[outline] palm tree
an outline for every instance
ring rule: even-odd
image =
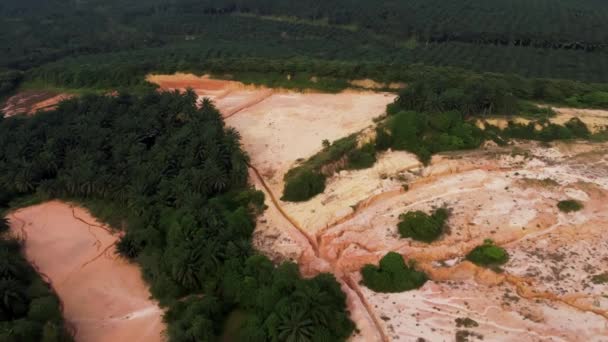
[[[306,317],[306,313],[304,310],[297,308],[292,308],[288,313],[279,314],[280,322],[278,328],[279,335],[278,336],[280,341],[293,342],[305,342],[312,341],[312,337],[314,330],[313,321]]]
[[[20,286],[19,283],[11,279],[0,280],[0,321],[13,320],[21,317],[27,313],[27,299]]]

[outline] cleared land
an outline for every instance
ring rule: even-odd
[[[165,328],[162,318],[163,313],[156,303],[149,299],[150,294],[137,265],[128,263],[115,255],[114,245],[120,236],[98,222],[86,210],[58,201],[53,201],[17,210],[9,215],[12,232],[24,239],[26,257],[40,272],[48,278],[63,303],[65,319],[75,332],[76,341],[96,342],[139,341],[163,341],[162,333]]]
[[[58,93],[47,91],[23,91],[9,98],[4,105],[1,112],[4,112],[7,117],[19,114],[25,114],[30,115],[40,111],[52,110],[60,102],[71,97],[71,95]]]

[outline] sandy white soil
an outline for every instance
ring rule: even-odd
[[[137,265],[128,263],[116,256],[114,245],[120,236],[96,221],[86,210],[58,201],[54,201],[17,210],[9,215],[12,233],[24,238],[26,258],[43,274],[47,276],[64,305],[64,315],[70,327],[74,328],[76,341],[91,342],[114,342],[125,341],[134,342],[163,341],[164,324],[162,320],[162,311],[155,302],[150,299],[150,294]]]

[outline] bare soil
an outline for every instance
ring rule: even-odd
[[[86,210],[58,201],[53,201],[17,210],[9,215],[12,232],[24,240],[26,258],[43,274],[47,276],[64,305],[64,316],[69,325],[74,328],[76,341],[96,342],[139,341],[144,342],[164,341],[163,332],[165,328],[162,318],[163,312],[155,302],[150,299],[150,294],[137,265],[128,263],[115,255],[115,244],[120,236],[95,220]]]
[[[20,114],[32,115],[39,111],[47,111],[56,108],[57,104],[62,101],[71,97],[73,95],[44,91],[23,91],[9,98],[4,105],[2,110],[5,114],[8,117]]]

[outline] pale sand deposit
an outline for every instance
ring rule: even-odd
[[[115,342],[126,341],[133,342],[164,341],[163,332],[165,328],[162,318],[163,312],[151,298],[148,288],[143,280],[138,266],[127,262],[116,256],[114,246],[120,235],[113,233],[106,227],[100,225],[86,210],[58,201],[53,201],[17,210],[9,215],[11,226],[13,233],[24,238],[26,258],[50,279],[53,287],[64,304],[64,316],[70,326],[74,328],[76,341],[91,342]]]

